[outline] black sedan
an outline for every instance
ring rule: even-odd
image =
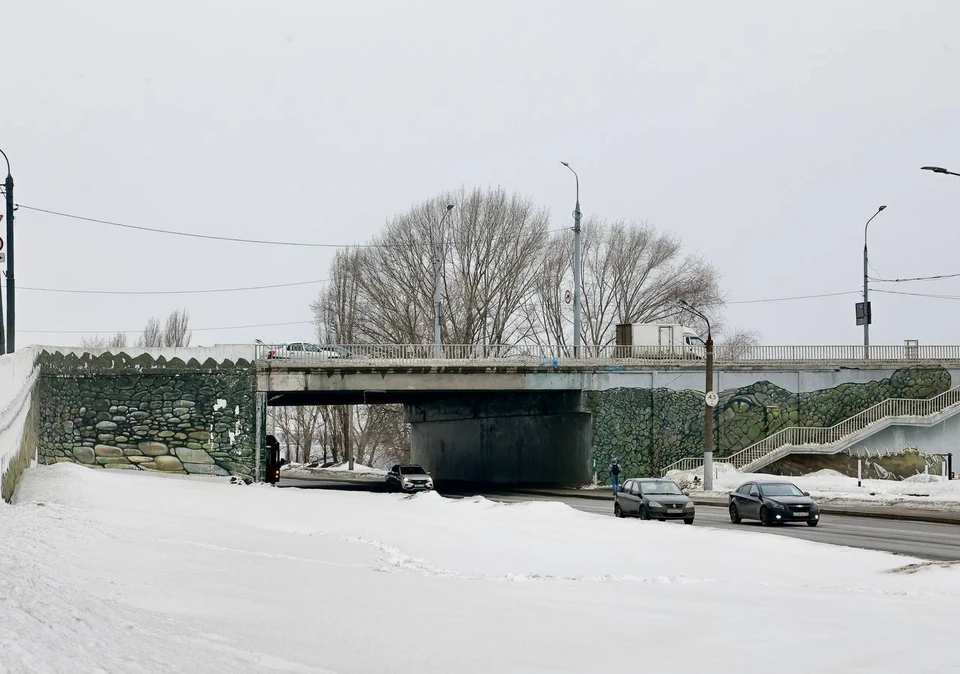
[[[792,522],[803,522],[812,527],[817,526],[820,519],[820,510],[818,504],[809,495],[790,482],[758,482],[752,481],[745,483],[729,494],[729,514],[731,522],[735,524],[739,523],[744,519],[757,519],[765,526]]]
[[[644,519],[656,519],[662,521],[670,519],[681,519],[687,524],[693,524],[695,516],[695,507],[693,502],[672,479],[627,479],[615,495],[614,514],[618,517],[634,516]]]

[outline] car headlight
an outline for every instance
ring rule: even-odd
[[[433,488],[433,482],[432,480],[428,480],[425,485],[429,488]]]
[[[648,503],[648,507],[655,508],[663,508],[662,504],[656,501],[651,501]]]
[[[692,510],[695,508],[695,504],[691,501],[690,501],[685,504],[684,508],[688,510]]]
[[[404,485],[408,485],[410,484],[410,480],[408,478],[404,478],[403,477],[402,482]]]

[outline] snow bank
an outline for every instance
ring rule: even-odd
[[[950,510],[960,510],[960,480],[946,481],[938,476],[920,475],[900,481],[874,479],[864,480],[858,488],[856,477],[849,477],[830,469],[819,470],[803,476],[780,476],[758,473],[743,473],[732,469],[723,471],[715,478],[713,495],[725,495],[749,480],[761,482],[786,480],[795,484],[821,502],[838,504],[845,503],[857,503],[877,505],[895,505],[907,507],[925,507]],[[666,476],[689,489],[693,488],[694,478],[702,479],[702,471],[670,471]]]
[[[353,471],[349,470],[349,462],[343,462],[324,468],[316,467],[310,468],[303,464],[297,464],[289,469],[291,473],[302,473],[317,476],[327,475],[333,478],[355,477],[372,478],[382,478],[386,476],[387,471],[368,466],[355,462]]]
[[[36,365],[36,352],[31,348],[26,348],[0,357],[0,480],[3,496],[7,497],[11,493],[18,476],[10,471],[19,472],[23,466],[16,466],[22,448],[27,421],[30,416],[32,391],[40,369]]]
[[[912,635],[923,634],[924,643],[951,643],[960,591],[960,570],[915,559],[758,533],[615,518],[581,512],[554,502],[495,503],[479,497],[451,501],[431,492],[414,496],[231,485],[219,480],[172,480],[146,473],[97,471],[68,463],[28,469],[11,508],[0,508],[0,530],[11,544],[0,547],[0,671],[19,672],[375,672],[514,673],[637,672],[639,653],[643,671],[738,671],[747,652],[752,662],[775,662],[778,672],[914,672],[943,670],[943,649],[918,647]],[[748,641],[730,636],[731,610],[748,630]],[[803,642],[796,658],[784,660],[784,641]]]

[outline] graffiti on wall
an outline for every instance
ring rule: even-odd
[[[951,384],[951,374],[941,366],[919,365],[896,370],[890,377],[864,383],[846,383],[827,389],[797,393],[762,380],[748,386],[720,391],[718,405],[714,408],[715,456],[723,457],[745,448],[784,428],[792,426],[830,427],[889,398],[926,399],[948,390]],[[594,461],[599,480],[607,477],[606,466],[616,457],[629,475],[657,475],[661,468],[683,458],[702,455],[704,443],[704,405],[702,392],[690,390],[620,388],[586,393],[587,403],[593,414]]]

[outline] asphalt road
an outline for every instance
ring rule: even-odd
[[[791,524],[765,528],[757,522],[745,521],[737,525],[731,523],[725,507],[696,505],[695,526],[752,531],[762,535],[781,535],[830,544],[877,550],[936,560],[960,560],[960,525],[931,523],[823,514],[819,526],[812,528],[804,524]],[[488,499],[509,502],[536,500],[559,501],[582,511],[612,516],[612,502],[577,497],[506,494],[483,494]],[[687,526],[680,522],[664,522],[663,526]]]
[[[802,523],[763,528],[758,522],[747,521],[735,526],[730,521],[725,507],[697,505],[695,526],[752,531],[760,535],[781,535],[829,544],[883,551],[934,560],[960,560],[960,525],[823,514],[819,527],[811,528]],[[613,517],[612,502],[561,495],[552,496],[508,493],[480,493],[488,499],[506,502],[519,502],[535,500],[559,501],[579,510]],[[336,489],[356,491],[385,491],[381,481],[324,480],[311,477],[290,477],[283,475],[280,482],[281,488]],[[680,522],[664,522],[662,526],[687,526]],[[462,497],[467,494],[443,494],[452,498]]]

